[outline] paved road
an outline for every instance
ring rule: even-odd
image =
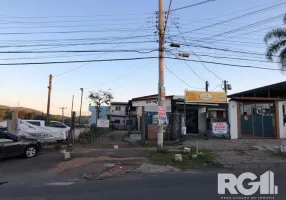
[[[193,172],[191,173],[174,173],[155,175],[132,175],[116,179],[88,181],[77,181],[73,182],[57,183],[57,185],[50,185],[46,183],[33,184],[29,185],[14,185],[6,184],[0,185],[0,199],[7,200],[61,200],[65,199],[72,200],[97,200],[112,200],[116,199],[133,200],[141,200],[145,199],[154,200],[162,199],[167,200],[179,200],[183,199],[192,200],[209,200],[222,199],[217,193],[217,173],[211,172]],[[277,200],[286,198],[286,192],[284,188],[286,187],[286,173],[282,171],[275,172],[275,185],[278,185],[279,194],[274,197]],[[257,176],[261,173],[257,171]]]

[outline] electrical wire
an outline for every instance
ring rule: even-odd
[[[213,38],[228,34],[230,34],[244,30],[248,28],[251,28],[258,25],[261,25],[261,23],[270,22],[272,22],[273,19],[279,19],[285,15],[283,14],[279,14],[281,15],[278,15],[274,17],[268,18],[264,20],[259,21],[254,23],[243,26],[232,30],[228,31],[218,34],[212,36],[208,38],[204,38],[201,40],[206,40],[213,39]]]
[[[206,67],[204,63],[201,62],[201,63],[205,69],[211,73],[218,79],[222,81],[224,80],[222,79],[216,74],[207,67]],[[179,33],[185,42],[186,46],[188,44],[185,38],[184,37],[184,36],[180,30],[174,22],[173,23],[176,27]],[[193,54],[200,60],[201,60],[199,56],[188,46],[188,47]]]
[[[216,90],[219,86],[223,85],[221,83],[215,87],[212,91]]]
[[[119,43],[111,48],[110,50],[114,49],[124,42],[128,39],[130,39],[132,36],[134,34],[143,27],[144,27],[145,23],[142,23],[144,24],[140,26],[134,31],[129,35],[126,37]],[[94,61],[89,61],[91,62],[84,63],[84,64],[72,69],[62,73],[56,75],[53,77],[61,76],[74,71],[79,69],[87,65],[92,62]],[[97,59],[107,54],[109,52],[106,52],[96,57],[96,59]]]
[[[96,60],[98,59],[88,60],[83,60],[65,61],[57,61],[39,62],[35,62],[17,63],[0,63],[0,66],[4,66],[23,65],[40,65],[57,64],[61,64],[78,63],[84,63],[99,62],[103,62],[120,61],[124,61],[141,60],[150,59],[159,58],[157,57],[136,57],[134,58],[122,58],[106,59]],[[55,75],[58,76],[60,75]]]
[[[208,3],[216,0],[206,0],[206,1],[195,3],[197,4],[193,4],[186,6],[181,7],[179,8],[173,9],[170,11],[175,11],[184,9],[192,7],[203,4]]]
[[[266,11],[270,9],[272,9],[282,5],[286,4],[286,2],[284,2],[282,3],[276,4],[272,6],[271,6],[261,9],[251,12],[235,17],[233,17],[233,18],[222,21],[216,23],[201,27],[201,28],[194,29],[189,31],[183,32],[183,34],[184,34],[200,30],[211,27],[226,23],[227,22],[228,22],[238,19],[248,16],[256,14],[261,12]],[[176,35],[175,35],[173,36],[178,36]]]
[[[278,71],[286,71],[286,70],[280,69],[270,68],[264,67],[260,67],[249,65],[242,65],[232,64],[226,63],[216,62],[208,61],[200,60],[202,61],[187,59],[183,59],[179,58],[179,59],[177,58],[167,57],[165,58],[176,60],[182,60],[194,62],[200,62],[212,64],[227,66],[230,66],[244,68],[248,68],[259,69],[263,70]]]
[[[144,66],[137,69],[131,72],[126,75],[114,80],[112,80],[107,83],[99,85],[99,87],[105,86],[115,82],[123,79],[137,72],[143,70],[141,69],[145,69],[145,67],[146,67],[154,61],[155,60],[152,60],[145,65]]]
[[[207,80],[205,80],[194,71],[190,65],[186,62],[185,63],[192,72],[201,80],[205,82]],[[177,58],[179,57],[169,51],[166,51],[167,54],[170,54],[176,57]]]
[[[202,89],[204,88],[200,88],[192,86],[187,83],[179,77],[169,69],[166,65],[165,63],[165,65],[166,69],[179,80],[183,83],[187,85],[188,87],[198,89]]]
[[[165,25],[164,30],[164,34],[165,34],[167,26],[168,20],[170,15],[170,11],[172,3],[172,0],[170,0],[167,14]]]
[[[155,51],[159,51],[156,49],[151,49],[153,50],[148,49],[136,50],[128,50],[120,49],[118,50],[65,50],[47,51],[0,51],[0,54],[28,54],[32,53],[32,54],[53,53],[86,53],[95,52],[114,53],[112,52],[121,53],[128,52],[145,53],[150,53]]]

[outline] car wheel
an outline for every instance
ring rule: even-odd
[[[37,150],[35,146],[28,146],[25,151],[25,155],[27,158],[31,158],[35,156],[37,152]]]

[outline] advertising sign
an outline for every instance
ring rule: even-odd
[[[210,92],[192,91],[185,91],[185,101],[188,102],[195,102],[212,103],[225,103],[227,99],[226,93],[224,92]]]
[[[223,134],[227,134],[228,128],[227,123],[225,122],[216,122],[218,123],[213,123],[212,126],[213,134],[218,134],[216,135]]]
[[[105,128],[109,128],[109,120],[102,119],[98,119],[97,122],[97,127]]]
[[[166,126],[168,125],[168,121],[166,113],[166,108],[164,107],[158,106],[158,112],[159,126]]]

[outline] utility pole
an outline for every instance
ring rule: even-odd
[[[62,121],[64,124],[64,110],[68,108],[66,107],[60,107],[62,108],[58,108],[62,110]]]
[[[226,94],[226,97],[225,110],[226,121],[228,124],[228,112],[227,105],[228,107],[227,100],[227,96],[228,84],[226,83],[228,83],[225,79],[224,81],[224,90]]]
[[[205,137],[208,137],[209,128],[209,124],[210,122],[209,121],[208,106],[206,106],[206,130]],[[209,83],[207,80],[205,83],[205,89],[207,93],[209,90]]]
[[[48,97],[47,108],[46,123],[48,125],[50,125],[50,100],[51,96],[52,82],[52,78],[53,78],[51,74],[49,76],[49,80],[48,93]]]
[[[205,89],[207,93],[209,89],[209,82],[207,80],[205,83]]]
[[[79,125],[81,125],[81,114],[82,104],[83,92],[83,88],[80,88],[81,92],[81,97],[80,110],[79,121]]]
[[[164,0],[159,0],[159,74],[158,93],[158,106],[163,107],[165,107],[163,100],[165,100],[165,96],[164,77],[164,53],[165,33],[164,31],[165,27],[165,20],[164,4]],[[163,126],[158,125],[157,146],[158,150],[159,149],[163,148]]]
[[[73,94],[72,101],[71,114],[71,118],[73,114],[73,108],[74,100],[74,96]]]

